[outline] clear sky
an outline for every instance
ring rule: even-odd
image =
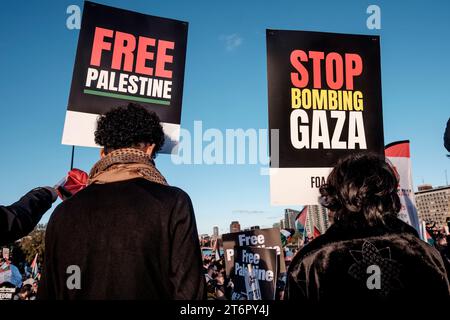
[[[148,0],[118,1],[100,0],[96,2],[149,14],[189,21],[189,29],[182,120],[182,127],[192,130],[194,120],[203,120],[203,129],[267,128],[267,94],[265,28],[381,35],[383,105],[385,143],[407,139],[411,140],[414,182],[416,186],[424,181],[436,185],[445,185],[445,170],[450,174],[450,160],[446,156],[442,138],[446,122],[450,115],[450,59],[450,1],[284,1],[252,1]],[[0,204],[10,204],[31,188],[41,185],[53,185],[65,175],[69,168],[71,147],[60,145],[79,31],[66,29],[66,8],[72,4],[82,6],[82,1],[19,0],[15,1],[3,1],[0,13],[0,71],[0,113]],[[159,155],[157,165],[171,184],[181,187],[189,193],[194,204],[200,233],[212,233],[213,225],[218,225],[221,233],[228,231],[231,220],[239,220],[243,227],[257,225],[269,227],[283,216],[283,207],[271,207],[269,201],[269,177],[260,175],[260,165],[174,165],[169,155]],[[75,166],[87,172],[98,158],[98,149],[77,148]],[[381,7],[381,30],[368,30],[366,24],[366,9],[372,3]],[[47,222],[51,211],[44,216],[42,222]]]

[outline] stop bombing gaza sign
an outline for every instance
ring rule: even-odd
[[[82,23],[80,32],[62,141],[62,144],[95,147],[94,133],[98,116],[118,106],[125,106],[131,102],[136,102],[157,113],[161,121],[166,138],[162,152],[170,153],[179,140],[182,99],[188,26],[186,22],[152,16],[102,5],[86,1],[84,5]]]
[[[276,205],[313,205],[318,203],[319,189],[338,159],[352,153],[367,151],[382,155],[384,151],[384,141],[382,115],[380,60],[380,40],[378,36],[353,35],[317,32],[266,30],[267,46],[269,124],[270,132],[270,176],[271,204]]]

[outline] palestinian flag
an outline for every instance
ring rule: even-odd
[[[38,277],[38,261],[37,263],[38,254],[36,254],[34,259],[31,265],[32,272],[31,270],[32,276],[35,279],[39,278]]]
[[[220,252],[220,246],[219,239],[216,239],[212,241],[212,246],[211,246],[213,251],[212,254],[214,254],[215,258],[216,262],[217,261],[221,259]]]
[[[295,232],[295,230],[293,229],[281,229],[280,232],[281,239],[282,245],[284,248],[292,236]]]
[[[305,206],[296,218],[295,222],[295,226],[297,230],[303,238],[305,238],[306,232],[306,224],[308,212],[308,208],[309,207]]]

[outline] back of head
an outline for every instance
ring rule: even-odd
[[[99,117],[97,124],[97,128],[95,132],[95,142],[99,145],[103,147],[106,153],[119,149],[126,148],[140,148],[147,145],[155,144],[153,156],[161,149],[164,143],[164,135],[160,120],[156,113],[148,110],[139,104],[130,103],[125,107],[121,107],[115,108]]]
[[[349,227],[374,227],[384,225],[387,216],[396,216],[400,209],[400,200],[397,193],[398,181],[397,177],[393,169],[382,157],[371,154],[354,154],[341,159],[332,171],[328,177],[327,183],[320,188],[320,201],[323,206],[331,210],[334,214],[333,219],[335,223]]]
[[[26,284],[25,286],[24,284],[20,290],[20,293],[25,294],[30,294],[31,292],[32,286],[30,284]]]

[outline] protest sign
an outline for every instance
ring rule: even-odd
[[[277,253],[277,260],[279,263],[279,272],[286,272],[284,257],[282,248],[280,232],[279,228],[270,228],[268,229],[258,229],[233,233],[223,234],[222,237],[225,260],[226,275],[229,276],[233,267],[234,269],[235,255],[235,250],[240,247],[257,247],[271,249],[275,249]]]
[[[325,181],[328,174],[339,158],[349,154],[364,151],[369,151],[384,155],[380,65],[380,44],[378,36],[370,36],[298,31],[267,30],[268,97],[269,111],[269,127],[271,131],[270,155],[271,159],[270,177],[271,203],[275,205],[311,205],[318,204],[319,188]]]
[[[2,287],[0,287],[0,300],[13,300],[15,292],[16,292],[16,288]]]
[[[276,249],[270,249],[244,246],[236,248],[234,266],[231,272],[230,277],[234,285],[234,291],[247,297],[247,300],[275,300],[277,273],[277,254]]]
[[[162,151],[169,154],[179,139],[184,74],[188,23],[180,21],[152,16],[102,5],[85,1],[81,27],[62,141],[63,144],[94,147],[94,133],[98,116],[118,106],[124,106],[131,102],[136,102],[159,115],[166,137],[166,142]]]

